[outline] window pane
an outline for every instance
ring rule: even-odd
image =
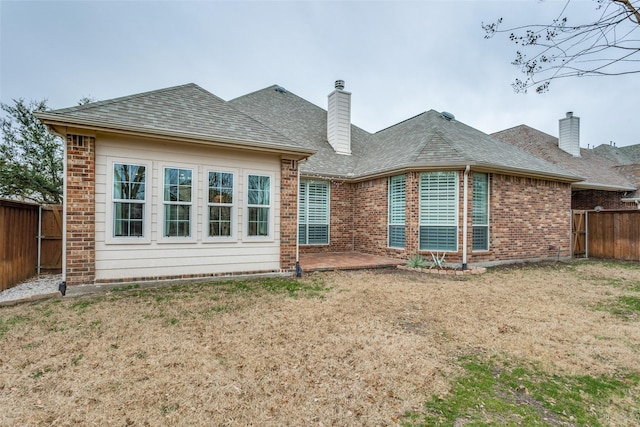
[[[472,235],[472,250],[488,250],[489,246],[488,235],[488,226],[475,226],[474,224]]]
[[[458,196],[458,175],[456,171],[442,171],[436,172],[420,173],[420,180],[420,250],[451,251],[457,251]]]
[[[191,202],[192,171],[188,169],[184,169],[166,168],[164,172],[164,202]]]
[[[114,205],[114,237],[143,237],[144,204],[140,203],[124,203],[116,202]]]
[[[474,225],[481,225],[488,224],[488,174],[482,173],[473,173],[473,190],[472,217]]]
[[[114,164],[113,187],[113,200],[145,200],[145,175],[146,171],[144,166],[120,164]]]
[[[248,192],[248,204],[253,205],[270,205],[270,176],[265,176],[249,175]]]
[[[233,174],[229,173],[215,172],[209,172],[209,203],[220,203],[229,204],[233,203]]]
[[[209,209],[209,237],[226,236],[231,236],[231,207],[217,206],[211,206]]]
[[[302,244],[329,244],[329,224],[330,220],[329,203],[329,183],[325,181],[301,180],[299,188],[299,203],[298,207],[299,229],[299,242]]]
[[[187,205],[165,205],[165,216],[164,237],[190,237],[190,210],[191,206]]]
[[[389,220],[388,243],[389,247],[404,248],[405,243],[404,226],[405,222],[406,192],[406,179],[405,175],[400,175],[389,178],[389,204],[388,208],[389,214]]]
[[[389,246],[396,248],[404,248],[405,244],[405,225],[389,225]]]
[[[429,226],[420,226],[420,250],[443,251],[455,251],[457,248],[457,227]]]
[[[248,210],[248,236],[268,236],[269,232],[268,228],[269,222],[269,208],[263,208],[249,207]]]

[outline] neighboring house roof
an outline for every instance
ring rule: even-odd
[[[450,121],[443,118],[441,114],[433,110],[421,114],[371,135],[353,124],[351,128],[351,155],[337,154],[327,140],[327,111],[278,86],[274,85],[229,101],[228,104],[292,139],[317,151],[300,169],[306,176],[337,176],[345,178],[362,179],[409,169],[463,167],[470,165],[482,169],[550,178],[572,182],[582,179],[568,171],[549,163],[455,120]]]
[[[227,105],[225,101],[194,84],[187,84],[174,87],[62,109],[38,113],[37,117],[50,126],[63,125],[97,130],[122,132],[153,136],[162,136],[229,145],[236,145],[241,147],[298,153],[309,156],[314,151],[293,141],[275,130],[259,123],[254,119]]]
[[[600,155],[592,150],[580,148],[581,157],[575,157],[558,147],[558,138],[525,125],[515,127],[494,133],[492,136],[515,146],[530,153],[534,156],[545,160],[584,178],[584,181],[573,184],[574,188],[607,190],[612,191],[632,191],[636,189],[634,183],[616,169],[619,164],[609,158]]]

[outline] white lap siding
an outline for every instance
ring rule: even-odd
[[[191,277],[201,275],[247,272],[279,271],[280,217],[280,156],[247,151],[229,150],[216,147],[138,139],[122,139],[99,135],[96,139],[96,225],[95,260],[96,280],[100,282],[128,279],[174,277]],[[149,164],[151,169],[146,171],[147,215],[149,238],[144,242],[138,242],[134,239],[123,239],[113,238],[113,219],[110,204],[113,184],[110,171],[114,163]],[[163,170],[166,166],[193,170],[191,233],[193,238],[187,239],[163,237]],[[235,232],[230,239],[208,238],[208,171],[224,171],[234,173],[234,199],[233,216]],[[248,174],[270,176],[272,199],[270,217],[270,236],[258,238],[246,237],[246,184]]]

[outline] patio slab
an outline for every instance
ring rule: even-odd
[[[355,252],[329,252],[325,253],[300,254],[299,259],[303,272],[342,270],[372,269],[379,268],[390,268],[405,264],[407,261],[391,258]]]

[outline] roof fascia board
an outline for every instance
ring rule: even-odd
[[[169,139],[176,141],[208,145],[219,146],[270,152],[293,155],[299,155],[304,158],[316,153],[316,150],[305,148],[298,149],[291,147],[285,147],[275,144],[271,144],[258,141],[240,139],[224,137],[213,137],[206,135],[184,132],[177,132],[162,130],[152,130],[131,126],[105,126],[104,123],[87,120],[65,120],[56,115],[44,113],[35,113],[36,117],[42,121],[45,125],[53,127],[57,129],[60,127],[78,129],[84,132],[91,131],[95,133],[99,132],[151,138],[156,139]],[[60,129],[56,132],[60,135]]]
[[[579,182],[572,185],[573,189],[587,189],[609,191],[615,191],[619,192],[624,191],[634,191],[638,190],[634,187],[629,187],[617,186],[605,184],[592,183],[584,181],[585,182]]]

